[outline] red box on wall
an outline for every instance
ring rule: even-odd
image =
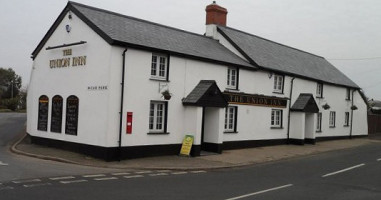
[[[127,112],[127,119],[126,128],[126,132],[127,134],[131,134],[132,132],[132,124],[133,112]]]

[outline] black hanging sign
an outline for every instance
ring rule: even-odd
[[[62,125],[62,116],[63,104],[63,100],[61,96],[54,96],[52,99],[52,104],[51,123],[51,132],[54,132],[61,133]]]
[[[67,134],[73,135],[77,135],[78,121],[78,113],[79,99],[75,96],[69,96],[67,99],[66,115],[66,119],[65,132]]]
[[[48,116],[49,98],[46,96],[44,95],[39,98],[38,116],[38,120],[37,129],[41,131],[47,131],[48,117]]]

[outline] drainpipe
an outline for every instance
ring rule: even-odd
[[[287,134],[287,144],[291,143],[289,142],[290,136],[290,114],[291,102],[293,87],[293,82],[295,78],[294,76],[291,80],[290,95],[289,99],[288,114],[288,119]]]
[[[354,98],[353,100],[355,90],[352,91],[352,95],[351,110],[351,116],[350,131],[350,139],[352,139],[352,131],[353,117],[353,109],[352,108],[354,104]]]
[[[121,161],[122,151],[121,147],[122,133],[122,127],[123,115],[123,111],[124,93],[124,89],[125,71],[125,55],[128,49],[126,48],[123,52],[122,56],[123,60],[122,69],[122,74],[121,89],[121,93],[120,110],[120,125],[119,132],[118,149],[118,157],[119,161]]]

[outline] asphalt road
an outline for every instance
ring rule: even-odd
[[[94,173],[108,171],[112,170],[89,167],[75,165],[42,160],[13,154],[9,151],[9,146],[25,132],[26,114],[24,113],[0,113],[0,182],[22,179],[51,176],[56,176],[78,174]],[[2,199],[0,193],[0,199]]]
[[[98,172],[93,174],[85,173],[83,174],[58,176],[52,172],[53,178],[46,174],[38,178],[8,181],[0,181],[0,200],[26,198],[31,199],[149,199],[206,199],[210,200],[259,199],[330,199],[335,200],[370,199],[381,200],[381,146],[378,142],[369,145],[343,150],[263,164],[242,168],[220,170],[200,171],[143,171],[110,173]],[[0,167],[1,173],[4,168]]]

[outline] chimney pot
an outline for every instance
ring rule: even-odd
[[[213,24],[217,25],[226,26],[227,16],[227,9],[220,6],[216,4],[216,1],[213,1],[213,3],[207,6],[205,10],[206,10],[206,25]]]

